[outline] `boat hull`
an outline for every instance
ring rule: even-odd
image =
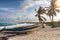
[[[29,30],[39,27],[37,26],[32,26],[30,27],[24,27],[14,28],[8,29],[4,29],[2,30],[9,31],[22,31]]]
[[[32,26],[30,27],[26,27],[28,28],[24,27],[17,28],[9,29],[5,29],[1,32],[7,33],[14,34],[20,34],[21,32],[21,34],[29,32],[36,31],[38,28],[38,26]]]

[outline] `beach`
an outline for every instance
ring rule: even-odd
[[[60,40],[60,27],[55,27],[57,28],[38,28],[38,30],[31,32],[33,33],[27,34],[22,34],[14,36],[8,38],[8,40]]]

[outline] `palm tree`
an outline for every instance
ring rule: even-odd
[[[38,13],[34,16],[37,16],[39,21],[39,23],[41,23],[43,29],[44,27],[43,22],[45,21],[43,20],[47,20],[41,15],[45,13],[45,9],[42,7],[41,6],[38,10],[37,12],[35,8],[35,11]]]
[[[52,9],[48,10],[47,16],[48,15],[49,16],[52,23],[52,27],[54,27],[53,24],[54,19],[53,21],[54,16],[56,16],[56,12],[55,9],[50,8]]]
[[[51,0],[51,6],[48,7],[47,12],[48,10],[47,15],[49,16],[52,23],[52,29],[54,27],[53,23],[54,19],[53,21],[54,16],[58,15],[55,13],[60,11],[56,9],[55,6],[54,2],[57,0]]]

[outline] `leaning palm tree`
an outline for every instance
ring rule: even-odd
[[[39,23],[41,23],[43,29],[44,27],[43,22],[45,21],[43,20],[47,20],[41,15],[45,13],[45,9],[42,7],[41,6],[36,12],[36,10],[35,8],[36,13],[38,13],[34,16],[37,16],[39,21]]]
[[[56,9],[55,6],[54,2],[57,0],[51,0],[51,6],[49,6],[47,12],[48,10],[47,15],[49,16],[52,23],[52,28],[55,26],[53,25],[54,19],[53,21],[54,16],[58,15],[55,13],[60,11]]]

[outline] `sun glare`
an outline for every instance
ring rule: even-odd
[[[55,4],[56,6],[56,8],[60,8],[60,0],[56,0]]]

